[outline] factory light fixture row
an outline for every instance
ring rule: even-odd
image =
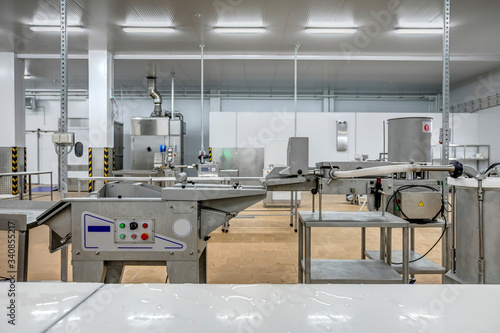
[[[306,33],[315,34],[352,34],[357,32],[357,28],[306,28],[305,31]]]
[[[442,35],[443,33],[443,29],[441,28],[398,28],[397,27],[396,32],[400,34],[418,34],[422,35],[423,34],[433,34]]]
[[[214,28],[214,32],[225,34],[223,33],[232,34],[254,34],[263,33],[267,30],[266,29],[261,27],[216,27],[218,28]]]
[[[122,27],[123,31],[127,33],[138,33],[159,34],[167,34],[176,32],[175,28],[171,27]]]
[[[61,30],[60,26],[31,26],[30,29],[31,30],[35,32],[60,32]],[[68,26],[67,28],[67,32],[80,32],[84,30],[85,29],[81,26]]]

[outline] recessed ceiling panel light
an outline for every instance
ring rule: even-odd
[[[357,32],[357,28],[327,28],[321,27],[323,28],[307,28],[305,29],[306,33],[317,34],[352,34]]]
[[[59,32],[61,31],[60,26],[31,26],[30,29],[35,32]],[[68,26],[67,29],[68,32],[80,32],[84,30],[82,26]]]
[[[170,27],[123,27],[123,31],[127,33],[157,33],[161,34],[172,33],[176,31],[174,28]]]
[[[400,34],[433,34],[442,35],[443,33],[443,29],[441,28],[398,28],[397,30],[396,28],[396,32]]]
[[[217,33],[222,33],[243,34],[250,34],[263,33],[267,30],[265,28],[257,27],[238,28],[234,27],[218,27],[213,30]]]

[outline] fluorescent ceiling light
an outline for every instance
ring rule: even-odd
[[[441,28],[399,28],[395,30],[397,31],[396,32],[400,34],[437,34],[442,35],[443,33],[443,29]]]
[[[59,32],[61,31],[60,26],[32,26],[29,28],[33,31],[38,32]],[[67,32],[78,32],[83,31],[83,27],[81,26],[68,26],[67,28]]]
[[[306,33],[319,34],[352,34],[357,32],[357,28],[307,28],[305,29]]]
[[[248,33],[250,34],[259,33],[263,33],[267,30],[265,28],[253,27],[244,28],[240,28],[230,27],[232,28],[224,27],[218,27],[213,30],[217,33],[227,33],[244,34]]]
[[[175,32],[175,29],[171,27],[123,27],[123,31],[127,33],[158,33],[162,34],[171,33]]]

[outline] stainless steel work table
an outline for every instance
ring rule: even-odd
[[[394,283],[408,284],[409,280],[409,223],[404,220],[386,212],[383,216],[381,212],[339,212],[323,211],[321,218],[318,212],[299,212],[298,259],[298,283],[303,283],[305,277],[305,283],[361,283],[365,284]],[[380,252],[380,260],[345,260],[311,259],[311,229],[316,227],[357,227],[361,228],[374,227],[381,229]],[[391,267],[392,241],[392,228],[401,228],[403,235],[403,266],[402,277]]]
[[[5,231],[9,230],[19,232],[15,243],[17,243],[17,257],[13,268],[7,273],[16,272],[17,281],[27,281],[29,237],[29,229],[37,226],[36,218],[54,203],[50,202],[39,202],[33,201],[29,202],[23,201],[16,201],[7,200],[0,202],[0,230]],[[7,242],[7,235],[2,236],[2,241]],[[4,257],[7,258],[7,252]]]
[[[444,229],[450,227],[450,223],[446,223],[441,220],[423,224],[413,223],[409,223],[410,233],[409,269],[409,275],[413,278],[415,274],[445,274],[447,270],[445,262],[441,265],[425,257],[421,258],[423,256],[415,251],[415,229],[428,228],[439,228],[443,229],[443,238],[441,241],[446,245],[448,241],[448,233]],[[401,274],[403,269],[402,264],[402,250],[392,251],[392,261],[391,265],[397,272]],[[362,243],[362,248],[366,257],[372,259],[380,257],[380,251],[364,251],[365,245]]]

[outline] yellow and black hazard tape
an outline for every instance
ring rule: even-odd
[[[209,162],[212,162],[212,149],[213,148],[209,147]]]
[[[112,153],[113,151],[112,161],[113,167],[112,169],[114,172],[115,168],[115,148],[113,148]]]
[[[18,172],[18,151],[17,147],[12,147],[12,172]],[[17,195],[18,193],[18,177],[12,177],[12,193],[13,195]]]
[[[104,177],[108,177],[109,173],[109,148],[104,148]],[[107,183],[107,181],[104,181],[104,183]]]
[[[92,177],[92,148],[89,148],[88,153],[88,171],[89,177]],[[88,185],[88,189],[89,193],[92,192],[92,182],[93,181],[89,180]]]
[[[24,170],[26,173],[27,169],[27,149],[28,148],[24,147]],[[27,177],[25,174],[24,179],[24,193],[27,193],[27,185],[26,187],[27,181]]]

